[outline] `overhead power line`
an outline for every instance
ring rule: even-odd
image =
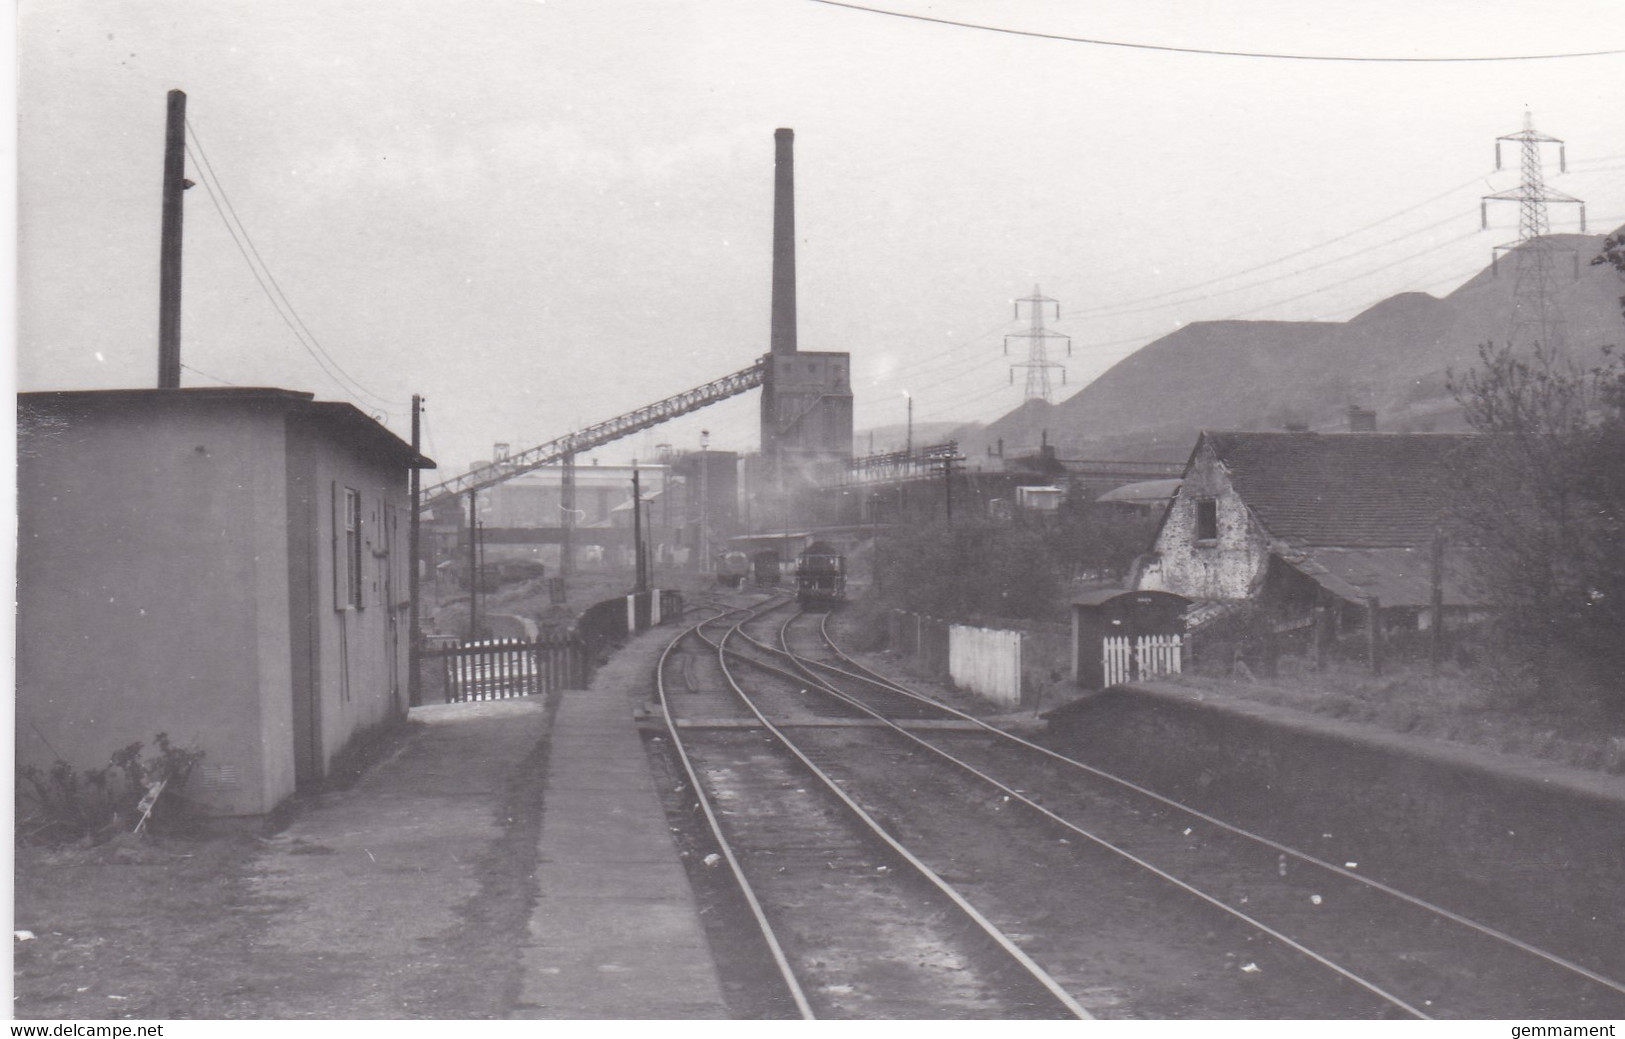
[[[1545,54],[1459,56],[1371,56],[1327,55],[1225,50],[1108,40],[965,22],[911,13],[888,10],[835,0],[811,0],[817,3],[873,14],[995,33],[1066,42],[1130,49],[1211,56],[1285,60],[1368,63],[1475,63],[1571,59],[1625,54],[1625,49]]]
[[[1443,199],[1479,182],[1481,178],[1476,176],[1435,195],[1358,228],[1242,270],[1236,271],[1200,282],[1142,297],[1138,297],[1073,312],[1082,315],[1119,311],[1129,307],[1190,292],[1262,270],[1310,253],[1321,251],[1326,247],[1356,236]],[[1456,218],[1454,214],[1446,220]]]
[[[204,371],[186,363],[182,362],[179,366],[183,369],[212,380],[218,383],[229,386],[236,386],[237,384]]]
[[[203,184],[234,243],[263,292],[306,352],[332,381],[347,395],[356,398],[370,408],[408,407],[406,402],[392,400],[370,390],[347,372],[312,333],[289,300],[261,255],[231,202],[195,130],[188,121],[186,128],[191,135],[192,145],[187,148]]]
[[[1102,317],[1118,318],[1141,313],[1154,312],[1179,307],[1261,287],[1345,262],[1427,232],[1452,222],[1459,222],[1464,214],[1460,212],[1454,212],[1441,220],[1357,250],[1339,255],[1280,274],[1207,293],[1179,298],[1150,306],[1107,312]]]

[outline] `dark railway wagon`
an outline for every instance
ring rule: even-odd
[[[758,551],[752,558],[753,582],[760,587],[776,587],[780,582],[780,559],[777,550],[773,549]]]
[[[798,556],[795,573],[798,601],[805,606],[832,606],[845,600],[846,559],[828,543],[819,541],[810,545]]]

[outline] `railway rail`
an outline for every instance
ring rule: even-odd
[[[836,647],[823,619],[816,631],[795,613],[769,639],[748,632],[763,623],[753,614],[725,622],[725,632],[706,643],[724,683],[678,669],[687,692],[675,700],[661,687],[667,722],[678,747],[742,745],[794,756],[803,771],[777,766],[781,785],[818,774],[833,798],[873,821],[894,858],[915,857],[985,921],[1041,972],[1040,989],[1059,988],[1079,1009],[1123,1017],[1617,1017],[1625,1014],[1625,986],[1600,970],[1541,948],[1364,874],[1355,862],[1334,863],[1192,809],[984,722],[866,669]],[[760,787],[716,770],[717,749],[689,771],[695,787],[728,806],[716,819],[719,830],[742,830],[740,815],[774,816],[783,806],[756,800]],[[767,861],[825,831],[799,820],[776,835],[757,832],[739,862],[744,891],[752,873],[743,860]],[[873,1011],[853,1003],[833,1008],[838,1014]],[[750,690],[734,675],[749,661]],[[977,1012],[1008,1013],[990,1002]],[[946,1003],[923,1016],[953,1012]]]
[[[757,709],[730,670],[725,642],[743,622],[727,622],[714,643],[716,673],[773,740],[765,745],[760,732],[725,726],[684,733],[673,714],[667,674],[676,672],[692,688],[693,670],[673,664],[673,655],[685,638],[705,639],[704,628],[719,621],[700,621],[671,642],[657,669],[657,692],[672,740],[717,843],[719,859],[727,862],[775,965],[794,1014],[801,1017],[1089,1017],[1087,1011],[941,877],[899,842]]]

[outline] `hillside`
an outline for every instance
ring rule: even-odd
[[[1461,428],[1461,417],[1446,387],[1448,371],[1462,372],[1474,365],[1479,343],[1504,339],[1511,318],[1514,259],[1502,256],[1499,277],[1488,267],[1443,298],[1412,292],[1382,300],[1346,322],[1217,321],[1193,323],[1144,346],[1065,401],[1050,406],[1031,401],[982,428],[967,427],[959,433],[966,454],[975,457],[1002,438],[1007,452],[1032,450],[1045,430],[1063,457],[1103,457],[1183,460],[1201,428],[1273,429],[1300,422],[1312,429],[1345,429],[1345,410],[1351,403],[1377,410],[1379,430],[1445,430]],[[1603,345],[1625,343],[1625,323],[1620,312],[1621,283],[1612,268],[1588,266],[1606,236],[1557,235],[1552,242],[1578,251],[1579,276],[1560,261],[1556,288],[1573,360],[1594,364]]]

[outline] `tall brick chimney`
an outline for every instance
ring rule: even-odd
[[[770,350],[772,354],[792,354],[797,353],[793,152],[793,129],[780,128],[775,131],[775,162]]]

